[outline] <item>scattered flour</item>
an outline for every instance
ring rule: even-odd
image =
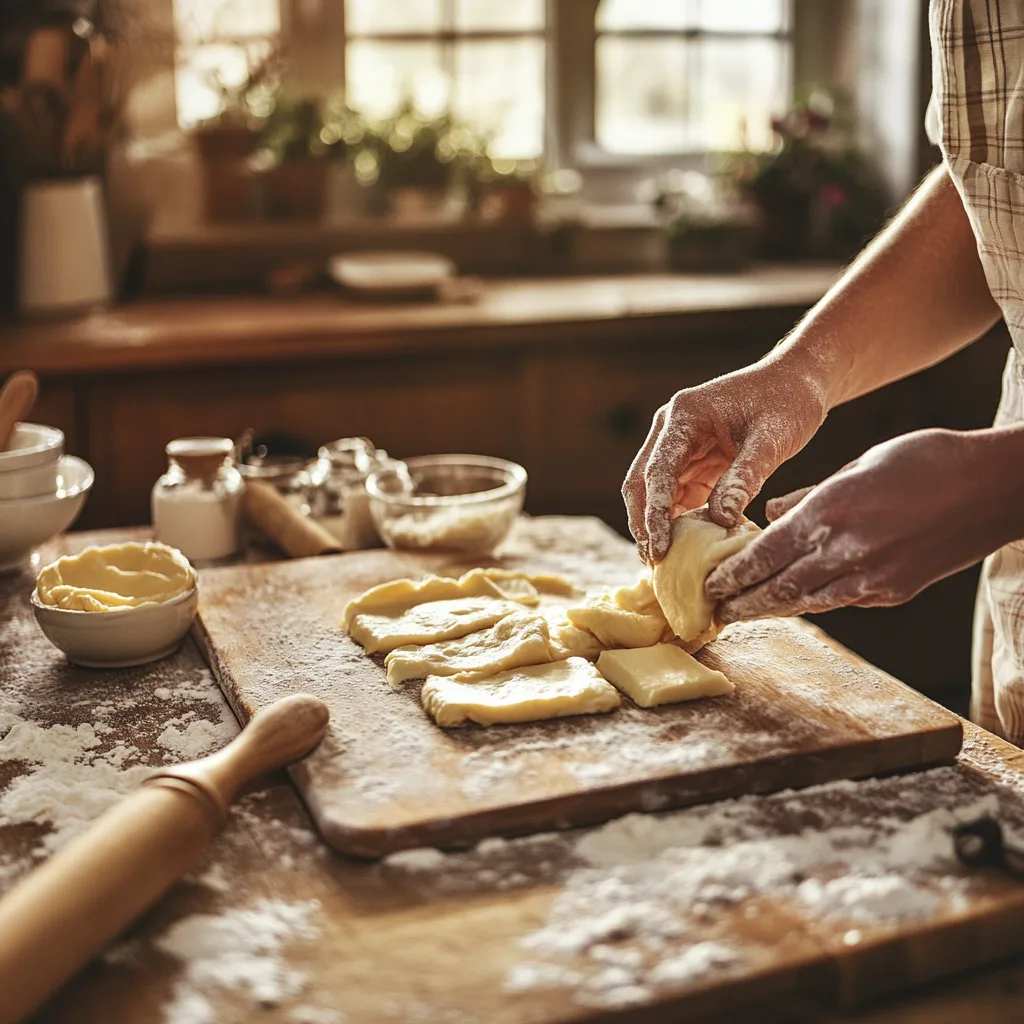
[[[332,1009],[310,1006],[299,1006],[292,1009],[288,1016],[288,1021],[292,1024],[344,1024],[345,1016],[340,1012]]]
[[[412,871],[423,871],[435,869],[445,862],[445,854],[434,848],[425,847],[396,852],[385,858],[384,862],[387,866]]]
[[[306,975],[288,966],[283,955],[286,946],[297,940],[315,941],[321,929],[312,922],[321,907],[317,900],[291,904],[280,901],[264,900],[249,908],[227,910],[219,914],[196,914],[179,920],[154,943],[158,949],[182,962],[184,970],[165,1009],[165,1024],[217,1024],[219,1017],[211,997],[221,991],[227,991],[234,1007],[243,996],[252,1001],[253,1008],[274,1006],[301,993],[309,983]]]
[[[229,709],[225,706],[220,720],[216,723],[206,720],[192,721],[180,728],[181,720],[171,720],[157,737],[157,743],[167,751],[163,759],[186,761],[194,759],[221,747],[231,740],[239,731],[239,726]]]

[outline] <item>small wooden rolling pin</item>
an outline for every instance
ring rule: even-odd
[[[315,696],[300,694],[284,698],[257,714],[237,738],[217,753],[197,761],[164,770],[101,817],[94,825],[15,887],[0,903],[0,1023],[14,1024],[37,1007],[161,895],[196,862],[204,848],[226,821],[230,804],[245,785],[262,774],[292,762],[307,754],[324,736],[330,715],[327,706]]]

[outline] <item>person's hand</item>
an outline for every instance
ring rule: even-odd
[[[843,606],[890,606],[909,600],[930,584],[972,564],[1024,532],[1024,514],[1017,498],[1022,436],[1019,428],[966,432],[922,430],[877,446],[819,485],[767,503],[770,526],[740,553],[723,562],[707,579],[706,594],[719,603],[717,616],[722,622],[820,612]]]
[[[670,516],[707,504],[713,521],[728,528],[735,525],[766,479],[780,464],[803,448],[823,422],[827,411],[824,387],[810,374],[770,359],[678,393],[656,413],[648,438],[633,461],[622,488],[630,529],[645,562],[652,564],[662,561],[670,545]]]

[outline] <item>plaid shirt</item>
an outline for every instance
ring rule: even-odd
[[[997,425],[1024,422],[1024,58],[1024,3],[1016,0],[931,0],[930,14],[933,60],[933,92],[928,114],[929,137],[940,146],[948,170],[959,191],[977,239],[978,249],[991,293],[999,305],[1013,341],[1003,380],[1003,394],[996,420]],[[982,726],[1019,745],[1024,745],[1024,541],[1010,544],[990,556],[983,565],[975,617],[971,716]]]

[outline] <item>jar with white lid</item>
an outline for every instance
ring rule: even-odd
[[[239,550],[239,520],[244,481],[233,460],[234,444],[229,438],[192,437],[173,440],[166,447],[168,470],[155,484],[151,496],[152,520],[156,539],[179,550],[192,561],[223,559],[234,554]]]

